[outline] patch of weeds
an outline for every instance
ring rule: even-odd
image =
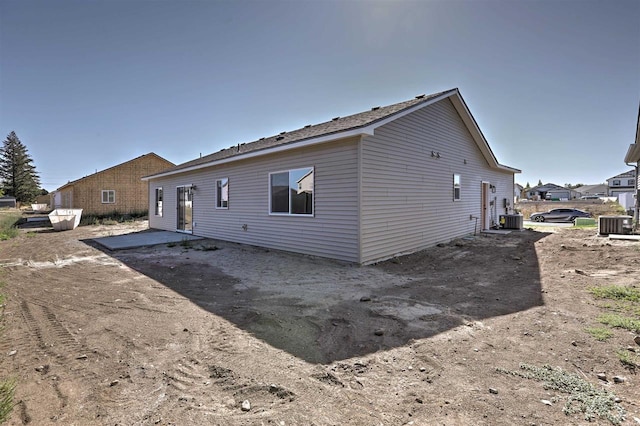
[[[15,390],[16,385],[14,380],[5,380],[0,382],[0,424],[1,424],[7,421],[12,411],[15,404],[13,402]]]
[[[612,337],[613,335],[613,331],[612,333],[609,329],[602,327],[591,327],[586,329],[587,333],[588,333],[597,340],[600,341],[605,341]]]
[[[148,217],[146,209],[145,211],[139,211],[123,214],[115,211],[105,214],[100,214],[94,215],[90,214],[86,214],[81,217],[80,226],[90,225],[114,225],[120,223],[129,223],[134,222],[137,220],[143,220]]]
[[[188,248],[190,248],[192,244],[191,241],[185,238],[186,239],[182,239],[180,243],[179,243],[181,247]]]
[[[621,286],[617,285],[611,285],[605,286],[595,287],[589,288],[589,292],[595,296],[595,297],[608,299],[629,301],[630,302],[640,302],[640,289],[632,287]]]
[[[27,238],[31,238],[36,237],[37,233],[33,231],[30,231],[25,234],[25,235]]]
[[[207,245],[205,246],[201,246],[197,249],[203,251],[215,251],[220,249],[218,247],[214,245],[212,246]]]
[[[567,372],[559,368],[554,368],[548,365],[541,367],[534,366],[522,363],[519,371],[513,371],[497,368],[496,371],[506,374],[527,379],[531,379],[542,382],[544,388],[558,391],[569,395],[563,411],[566,415],[570,415],[583,412],[585,420],[590,421],[594,420],[596,416],[609,420],[612,424],[619,425],[625,418],[625,409],[615,402],[615,395],[604,389],[595,386],[578,376]]]
[[[18,212],[11,211],[7,212],[2,212],[0,215],[0,241],[6,240],[14,238],[18,235],[18,230],[16,226],[21,219],[21,214]]]
[[[615,352],[623,366],[633,371],[640,367],[640,356],[636,355],[636,354],[624,349],[621,349]]]
[[[600,315],[597,319],[600,323],[608,325],[615,328],[622,328],[631,331],[640,332],[640,321],[632,318],[613,313],[607,313]]]
[[[167,243],[167,247],[171,248],[176,246],[177,244],[174,242],[169,242],[171,243]]]

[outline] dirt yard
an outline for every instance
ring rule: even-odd
[[[551,425],[588,424],[583,413],[564,414],[568,395],[545,387],[542,382],[497,370],[518,371],[521,364],[557,367],[617,396],[615,407],[626,411],[624,424],[640,424],[640,379],[634,370],[620,362],[618,351],[640,356],[634,333],[617,328],[605,342],[597,341],[585,329],[602,325],[595,320],[612,306],[588,293],[589,287],[613,284],[639,286],[640,243],[615,241],[595,236],[595,230],[561,229],[555,233],[527,231],[462,239],[409,256],[366,267],[211,240],[109,252],[92,243],[91,238],[142,230],[147,223],[133,225],[89,226],[63,232],[25,230],[15,239],[0,242],[0,281],[5,284],[4,330],[0,342],[0,378],[14,377],[17,381],[16,404],[8,425],[410,425]],[[611,424],[597,414],[592,424]]]

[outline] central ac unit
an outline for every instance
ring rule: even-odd
[[[632,226],[632,216],[620,215],[622,216],[600,216],[598,223],[598,231],[599,235],[620,234],[627,234],[631,232]]]
[[[500,215],[500,223],[502,229],[508,229],[523,230],[523,215]]]

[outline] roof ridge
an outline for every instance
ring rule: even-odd
[[[251,152],[321,136],[325,136],[349,130],[353,130],[367,126],[388,118],[405,110],[430,101],[445,94],[457,92],[457,88],[426,95],[419,95],[411,99],[354,113],[343,117],[335,117],[325,121],[269,136],[248,142],[235,144],[227,148],[223,148],[218,151],[177,165],[172,170],[176,170],[206,163],[223,158],[227,158],[241,154]]]

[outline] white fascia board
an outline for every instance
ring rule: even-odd
[[[180,169],[157,174],[155,175],[143,177],[142,180],[146,181],[154,179],[198,170],[227,163],[248,159],[298,148],[305,147],[336,140],[355,136],[368,135],[373,135],[373,130],[368,127],[358,128],[337,133],[285,144],[279,145],[269,148],[248,152],[244,154],[235,155],[230,157],[199,164]]]
[[[636,163],[640,161],[640,144],[634,143],[635,144],[630,144],[624,160],[626,164],[627,163]]]
[[[478,147],[489,164],[493,168],[508,171],[510,170],[520,172],[518,169],[513,169],[509,167],[499,164],[489,145],[481,131],[478,125],[460,94],[456,91],[456,96],[452,96],[452,102],[457,111],[470,132]]]
[[[379,121],[375,122],[364,128],[367,129],[371,129],[371,135],[373,135],[373,130],[384,125],[396,120],[404,116],[412,113],[421,109],[425,107],[433,104],[441,100],[449,97],[458,92],[457,88],[444,93],[437,97],[431,99],[425,102],[417,104],[412,107],[408,108],[397,113],[391,115]]]

